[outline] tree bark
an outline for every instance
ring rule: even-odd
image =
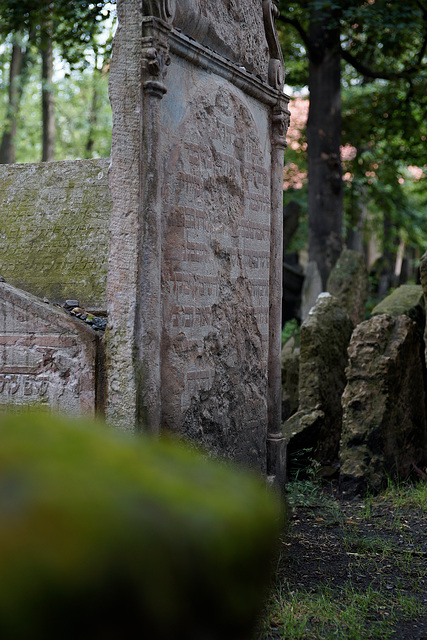
[[[0,164],[15,163],[15,141],[17,126],[17,118],[21,94],[20,86],[20,79],[23,63],[23,54],[22,47],[15,43],[12,48],[12,52],[10,65],[9,78],[8,106],[5,126],[0,147]]]
[[[308,209],[309,231],[309,260],[317,263],[324,290],[329,274],[342,250],[343,189],[340,156],[341,134],[341,71],[340,36],[338,28],[328,28],[328,22],[314,11],[310,20],[309,38],[310,42],[309,79],[310,103],[307,127],[308,157]]]
[[[54,97],[52,85],[53,75],[53,52],[52,39],[50,35],[48,26],[46,33],[41,49],[42,61],[42,124],[43,128],[42,139],[42,161],[54,161],[55,132],[54,105]]]

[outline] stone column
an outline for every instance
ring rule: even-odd
[[[110,81],[110,97],[114,114],[113,129],[112,164],[110,171],[110,187],[114,204],[111,227],[111,246],[107,292],[109,323],[107,334],[108,372],[108,394],[107,417],[111,423],[127,430],[142,428],[152,433],[159,433],[161,411],[160,380],[161,302],[161,226],[160,169],[160,102],[166,90],[163,80],[169,60],[167,39],[170,29],[168,22],[174,18],[174,3],[170,0],[159,2],[142,2],[142,12],[139,1],[123,0],[118,3],[119,28],[115,39]]]

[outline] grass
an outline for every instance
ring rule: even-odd
[[[326,491],[316,479],[305,480],[296,480],[288,484],[288,498],[293,514],[293,523],[289,537],[284,543],[284,551],[278,565],[275,586],[257,635],[257,640],[328,640],[334,638],[345,640],[385,640],[392,637],[398,625],[427,618],[426,580],[427,547],[424,534],[427,509],[427,483],[390,485],[384,493],[346,504],[337,499],[333,491]]]
[[[422,608],[415,598],[399,595],[392,597],[370,587],[366,592],[359,592],[350,585],[336,590],[325,585],[318,593],[304,593],[282,590],[273,595],[273,599],[261,638],[283,638],[295,640],[321,640],[333,638],[352,640],[383,640],[391,635],[391,624],[403,618],[410,618],[420,614]]]

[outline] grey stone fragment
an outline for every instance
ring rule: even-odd
[[[306,270],[302,292],[301,313],[301,318],[303,322],[307,317],[311,308],[315,305],[319,295],[323,290],[321,278],[316,262],[313,261],[308,263]]]
[[[345,370],[348,361],[347,350],[353,327],[352,323],[347,313],[329,293],[322,293],[301,327],[300,342],[299,391],[299,403],[298,412],[283,424],[283,432],[288,441],[288,451],[290,458],[302,449],[310,448],[312,457],[323,465],[330,465],[337,459],[341,432],[341,395],[346,385]]]
[[[369,294],[370,282],[363,255],[355,251],[344,249],[331,272],[327,284],[327,291],[333,295],[348,313],[354,325],[355,326],[365,319],[365,307]]]
[[[79,304],[78,300],[77,300],[70,299],[65,301],[64,306],[65,308],[69,308],[72,309],[79,306]]]
[[[386,485],[388,476],[404,479],[410,473],[412,464],[418,465],[426,456],[427,438],[424,397],[422,341],[415,324],[409,317],[402,315],[395,318],[382,313],[358,325],[353,333],[349,349],[348,381],[342,398],[343,410],[343,428],[340,455],[341,464],[340,479],[341,490],[348,495],[376,492]]]

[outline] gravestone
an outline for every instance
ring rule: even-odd
[[[284,444],[280,431],[281,387],[280,353],[281,313],[283,151],[289,116],[283,88],[283,63],[273,21],[277,9],[271,0],[238,2],[201,0],[125,0],[118,4],[118,23],[110,75],[110,95],[113,111],[113,133],[110,184],[113,201],[111,245],[107,291],[109,322],[107,341],[109,366],[108,419],[124,429],[140,428],[156,433],[166,429],[193,440],[211,452],[240,461],[275,476],[283,475]]]
[[[413,464],[420,465],[427,461],[427,435],[425,406],[423,341],[415,322],[406,315],[392,316],[384,313],[373,317],[359,324],[353,332],[348,351],[349,363],[347,370],[347,384],[342,397],[343,415],[343,428],[340,449],[341,468],[340,473],[340,488],[347,496],[382,490],[389,478],[407,479]]]
[[[94,310],[106,310],[106,285],[109,244],[109,225],[112,204],[108,186],[108,174],[109,158],[87,160],[9,165],[0,165],[0,273],[10,284],[42,298],[46,297],[52,301],[63,303],[66,299],[77,298],[82,306]]]
[[[362,254],[352,250],[344,249],[334,266],[329,276],[327,283],[327,291],[334,296],[347,312],[352,320],[354,326],[363,321],[365,317],[365,307],[368,299],[370,286],[368,273],[366,267],[364,258]]]
[[[13,408],[34,407],[63,412],[69,415],[93,415],[103,411],[102,345],[99,336],[80,321],[72,318],[63,311],[5,283],[0,281],[0,411]]]
[[[299,400],[298,411],[283,424],[283,432],[287,440],[289,458],[294,459],[304,450],[310,450],[309,456],[324,466],[334,465],[338,457],[342,418],[341,397],[346,383],[345,370],[348,361],[347,350],[354,325],[347,313],[333,296],[326,292],[321,293],[301,327],[300,342],[298,396]]]
[[[315,305],[319,295],[321,294],[323,290],[321,278],[316,261],[312,261],[307,264],[303,286],[302,290],[301,319],[303,322],[308,316],[310,311]]]

